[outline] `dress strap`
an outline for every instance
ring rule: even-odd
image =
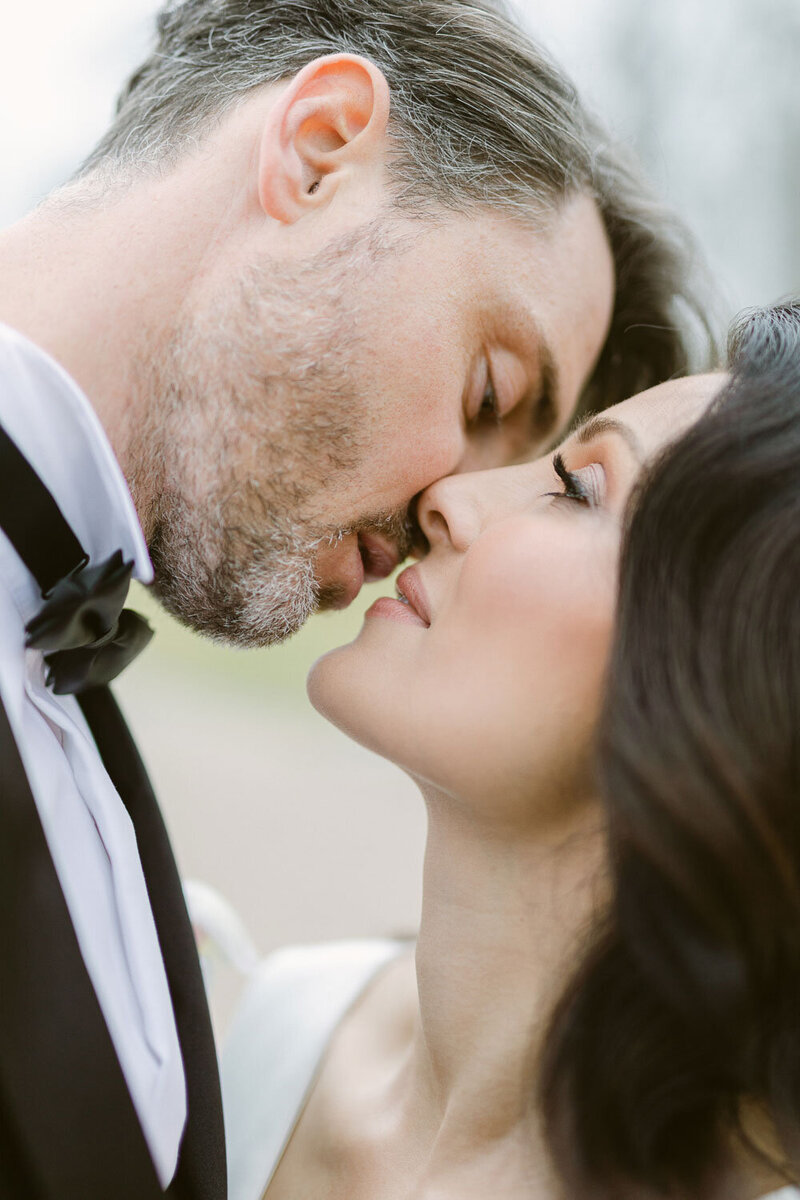
[[[110,777],[128,811],[136,833],[143,870],[165,966],[184,1063],[188,1100],[188,1113],[177,1173],[167,1195],[182,1200],[225,1200],[227,1190],[225,1144],[219,1074],[212,1027],[198,955],[179,876],[165,826],[147,774],[130,731],[108,687],[83,691],[78,699]]]

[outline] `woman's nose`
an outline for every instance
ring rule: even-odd
[[[417,507],[417,523],[431,546],[443,545],[464,552],[489,524],[523,510],[527,511],[534,500],[545,488],[544,472],[548,467],[548,460],[541,459],[536,462],[472,473],[443,477],[420,494]]]
[[[418,499],[416,513],[417,523],[432,549],[437,546],[451,547],[459,551],[465,551],[479,534],[481,525],[479,490],[476,486],[479,476],[461,474],[442,478],[423,491]]]

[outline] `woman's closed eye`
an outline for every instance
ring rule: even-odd
[[[556,501],[571,501],[593,509],[602,503],[605,481],[603,469],[597,462],[575,471],[568,470],[560,453],[556,453],[553,459],[553,469],[564,485],[564,491],[545,493]]]

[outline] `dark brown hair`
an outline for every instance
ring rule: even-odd
[[[736,1196],[732,1147],[746,1138],[739,1119],[744,1101],[766,1113],[778,1136],[780,1167],[791,1181],[800,1169],[800,302],[746,314],[733,330],[729,346],[731,377],[706,415],[659,458],[634,495],[622,557],[618,615],[599,743],[599,782],[606,811],[614,888],[611,914],[556,1014],[544,1065],[541,1096],[553,1154],[572,1200]]]

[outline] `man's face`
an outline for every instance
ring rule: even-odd
[[[177,617],[213,637],[243,645],[274,644],[297,630],[315,608],[343,607],[355,598],[364,580],[387,575],[412,546],[407,513],[415,495],[445,474],[501,465],[539,450],[566,427],[603,344],[613,305],[613,265],[602,223],[593,202],[583,195],[570,200],[540,233],[504,215],[451,215],[434,224],[391,217],[364,226],[322,253],[242,270],[232,285],[188,306],[167,354],[151,365],[137,461],[148,464],[149,480],[131,480],[159,498],[145,516],[160,598]]]

